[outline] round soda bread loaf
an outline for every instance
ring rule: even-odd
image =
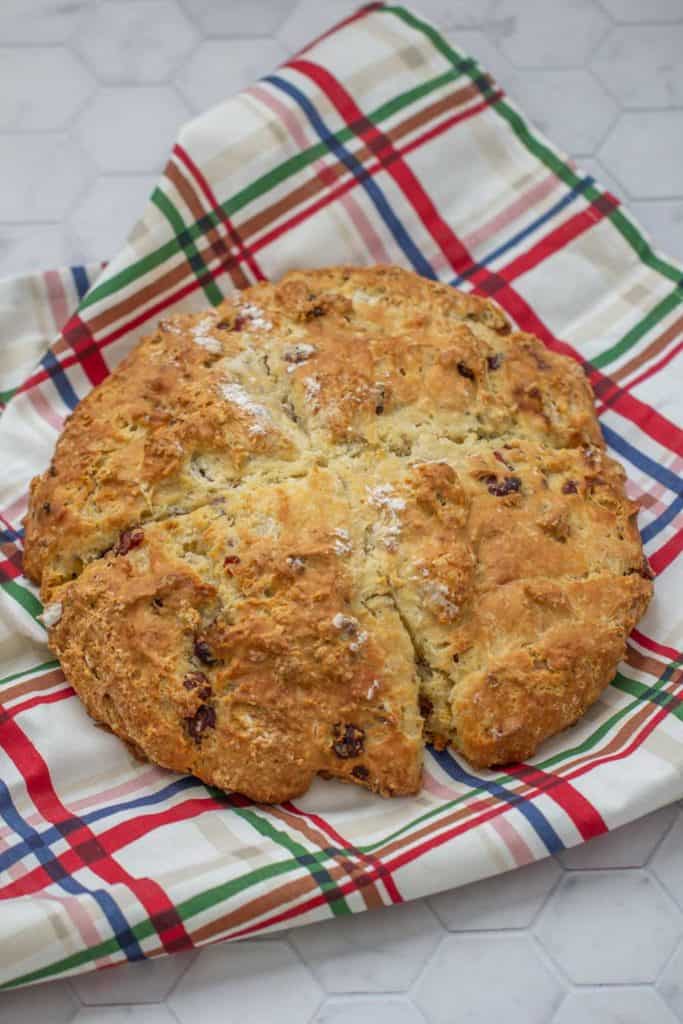
[[[605,452],[588,383],[579,364],[549,351],[533,336],[513,331],[495,304],[393,267],[341,267],[290,273],[277,284],[262,283],[201,314],[174,315],[163,321],[69,417],[48,470],[33,481],[26,525],[25,569],[41,587],[50,644],[90,714],[151,761],[261,801],[279,801],[303,793],[317,774],[353,782],[386,796],[419,790],[423,743],[450,744],[477,767],[529,758],[543,740],[579,719],[613,677],[630,631],[646,607],[653,590],[636,523],[637,506],[624,495],[624,472]]]

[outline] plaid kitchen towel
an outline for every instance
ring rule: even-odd
[[[7,405],[0,421],[3,472],[0,489],[3,529],[0,718],[0,983],[11,986],[400,902],[509,869],[581,842],[683,795],[682,550],[683,525],[681,401],[682,269],[655,252],[617,200],[539,137],[479,65],[448,44],[431,26],[402,6],[370,4],[265,79],[183,127],[161,180],[126,246],[108,266],[39,275],[0,288],[3,346],[0,372]],[[341,263],[391,262],[496,299],[518,326],[583,363],[594,386],[606,441],[630,473],[629,495],[640,501],[643,538],[657,579],[655,600],[633,636],[615,681],[580,724],[545,744],[536,759],[501,771],[475,771],[450,751],[427,753],[423,790],[414,798],[388,800],[321,780],[297,803],[264,807],[133,760],[121,742],[93,726],[45,645],[37,592],[21,574],[22,522],[29,479],[47,464],[64,417],[169,310],[198,310],[253,282],[299,267]],[[20,383],[25,364],[54,325],[65,322],[61,335]]]

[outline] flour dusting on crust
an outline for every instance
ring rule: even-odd
[[[211,329],[215,327],[216,318],[208,316],[191,329],[191,333],[196,343],[214,355],[222,353],[222,345],[219,339],[211,334]]]
[[[376,523],[374,529],[377,537],[389,551],[395,550],[401,534],[402,526],[400,514],[406,507],[405,500],[396,496],[393,486],[387,483],[366,488],[369,504],[383,513],[380,522]]]
[[[249,433],[253,435],[264,434],[271,422],[270,412],[262,405],[256,402],[240,384],[233,382],[221,383],[221,392],[224,398],[237,406],[253,418],[255,422],[249,427]]]

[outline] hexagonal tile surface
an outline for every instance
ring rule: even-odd
[[[574,0],[570,3],[557,3],[546,0],[526,0],[521,4],[516,0],[502,0],[497,9],[500,16],[509,15],[510,21],[509,31],[501,38],[501,48],[518,67],[537,67],[554,68],[582,66],[595,48],[596,44],[609,26],[609,21],[603,12],[593,0]]]
[[[635,23],[654,22],[663,22],[674,21],[681,16],[680,0],[649,0],[645,3],[641,0],[601,0],[602,5],[615,20]]]
[[[118,1007],[87,1007],[78,1012],[73,1024],[177,1024],[176,1020],[166,1006],[158,1005],[131,1005]]]
[[[78,1002],[66,981],[47,984],[14,991],[0,992],[0,1019],[3,1024],[29,1024],[34,1021],[43,1024],[67,1024],[72,1020],[79,1008]]]
[[[311,1024],[359,1024],[424,1024],[424,1018],[418,1009],[408,1001],[390,998],[380,1000],[357,997],[329,999],[325,1002],[313,1019]]]
[[[203,42],[176,76],[175,81],[181,92],[195,110],[202,111],[232,95],[272,71],[285,60],[287,55],[285,49],[277,40],[270,39],[236,40],[210,40]]]
[[[484,69],[489,72],[508,92],[514,82],[515,70],[507,58],[487,34],[478,30],[463,29],[456,27],[455,29],[445,30],[444,33],[452,44],[463,53],[476,59]]]
[[[81,63],[67,49],[42,47],[0,48],[0,130],[27,131],[59,129],[66,125],[79,107],[83,105],[94,86],[93,80]]]
[[[175,90],[167,86],[151,86],[141,91],[132,87],[107,87],[99,91],[79,118],[77,127],[82,143],[101,170],[125,172],[146,171],[159,171],[164,165],[175,140],[179,126],[189,117],[189,112]]]
[[[680,186],[679,168],[683,159],[683,133],[681,129],[681,114],[677,111],[649,111],[623,114],[600,149],[600,155],[633,197],[653,198],[676,195]]]
[[[69,262],[79,262],[80,253],[72,248],[65,229],[59,224],[48,224],[32,225],[20,224],[8,225],[0,225],[0,277],[36,270],[36,253],[40,253],[45,267],[58,267]]]
[[[51,0],[4,0],[0,5],[0,38],[3,44],[20,43],[28,43],[32,44],[61,42],[69,38],[78,27],[85,12],[85,6],[82,2],[62,3]]]
[[[676,807],[665,807],[636,821],[558,854],[558,858],[564,866],[571,869],[590,868],[609,868],[638,867],[644,864],[665,832],[670,826],[676,815]]]
[[[321,34],[354,11],[359,5],[352,0],[325,0],[324,4],[316,0],[301,0],[295,5],[288,5],[287,17],[282,21],[277,33],[278,38],[283,42],[291,54],[311,42]]]
[[[673,200],[637,201],[630,203],[629,209],[651,237],[655,246],[676,259],[683,263],[683,199]]]
[[[202,950],[193,964],[181,980],[169,1000],[169,1005],[182,1024],[198,1024],[198,1009],[201,1005],[201,1024],[226,1024],[226,1006],[230,1006],[230,1016],[241,1024],[259,1024],[270,1019],[276,1005],[278,1018],[284,1021],[308,1021],[321,1001],[321,992],[308,971],[284,941],[251,941],[237,944],[221,944]]]
[[[584,172],[592,175],[598,184],[604,189],[606,189],[618,198],[623,199],[626,194],[626,190],[621,182],[617,182],[608,169],[598,160],[594,157],[589,157],[582,155],[577,161],[580,169]]]
[[[417,901],[372,912],[340,918],[293,931],[290,940],[311,968],[326,991],[332,993],[390,991],[404,991],[411,983],[444,932],[424,901]]]
[[[510,30],[512,20],[508,11],[499,14],[499,0],[486,0],[473,4],[467,0],[422,0],[414,9],[417,14],[428,20],[457,43],[461,30],[484,29],[492,39],[497,39]],[[358,9],[360,5],[352,0],[326,0],[322,4],[312,0],[301,0],[290,8],[289,14],[283,21],[277,34],[293,52],[311,41],[334,24]]]
[[[507,91],[541,131],[552,136],[555,141],[573,154],[590,153],[601,141],[616,118],[618,108],[616,103],[591,73],[585,69],[534,70],[516,74],[508,84]]]
[[[159,82],[165,80],[198,40],[197,31],[173,0],[106,0],[90,8],[73,43],[100,80],[108,83],[121,82]]]
[[[430,1024],[453,1024],[453,1020],[462,1020],[472,1024],[489,1024],[493,1021],[522,1019],[525,1024],[546,1024],[562,997],[562,989],[556,977],[541,959],[539,953],[528,936],[448,936],[442,943],[420,979],[413,997]]]
[[[683,909],[683,812],[679,811],[678,817],[673,827],[655,854],[651,868]]]
[[[156,175],[120,176],[100,177],[83,197],[76,207],[71,218],[72,233],[82,258],[86,260],[111,257],[119,250],[143,209],[158,180]]]
[[[239,37],[252,35],[265,36],[274,34],[292,7],[292,0],[271,0],[267,3],[259,3],[251,0],[182,0],[182,4],[204,33],[211,35],[235,36]]]
[[[523,927],[531,922],[559,877],[561,869],[553,859],[547,858],[542,861],[447,892],[429,898],[429,903],[447,929],[457,931]]]
[[[152,1003],[161,1002],[193,961],[197,953],[191,951],[133,963],[80,975],[73,979],[73,987],[82,1003],[86,1005]]]
[[[653,990],[630,987],[611,987],[604,989],[569,993],[551,1024],[613,1024],[677,1024],[674,1016],[664,1003]]]
[[[62,218],[84,186],[88,172],[88,161],[84,153],[67,135],[59,133],[0,136],[0,220],[8,223],[54,221]]]
[[[674,107],[683,103],[683,24],[675,25],[623,26],[615,28],[603,41],[593,57],[592,67],[608,89],[624,107]]]
[[[668,1004],[679,1019],[683,1021],[683,940],[662,973],[658,981],[658,989]]]
[[[419,14],[432,21],[439,29],[448,32],[460,29],[484,29],[492,39],[505,29],[506,14],[501,14],[499,0],[483,0],[475,4],[468,0],[423,0],[414,8]]]
[[[607,983],[642,983],[654,980],[673,948],[681,928],[681,919],[674,906],[645,872],[636,870],[587,873],[565,877],[544,909],[536,926],[536,932],[545,949],[552,955],[573,981],[580,984]]]

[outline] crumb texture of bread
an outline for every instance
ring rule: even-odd
[[[49,606],[49,642],[89,713],[145,758],[262,802],[278,802],[304,793],[317,774],[351,782],[388,797],[419,791],[424,743],[453,747],[479,768],[530,758],[541,742],[579,719],[613,678],[629,633],[652,597],[651,577],[636,524],[637,506],[625,496],[623,469],[606,454],[584,370],[530,335],[513,331],[496,304],[394,267],[337,267],[288,273],[279,283],[257,284],[209,311],[168,317],[79,405],[66,424],[47,472],[33,480],[26,523],[25,568]]]

